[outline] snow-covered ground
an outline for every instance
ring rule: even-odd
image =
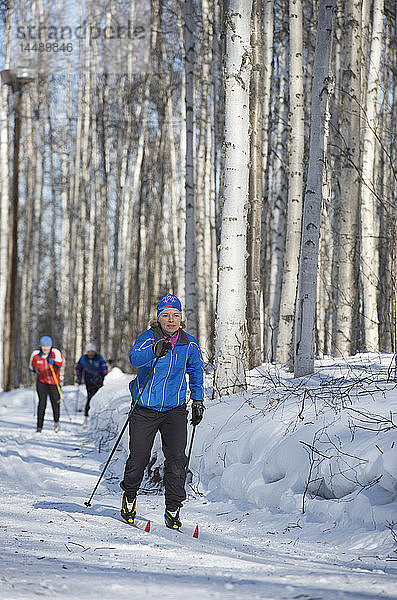
[[[397,598],[397,391],[391,355],[364,355],[355,356],[347,361],[317,360],[315,377],[297,380],[281,369],[266,364],[251,373],[248,392],[208,403],[204,419],[196,430],[189,480],[189,496],[182,512],[184,534],[165,529],[162,519],[163,497],[155,476],[162,471],[160,444],[156,441],[154,453],[158,453],[138,499],[139,525],[151,519],[151,533],[127,526],[120,518],[120,481],[129,441],[125,435],[89,509],[85,505],[129,409],[128,383],[131,378],[114,368],[93,401],[89,431],[81,429],[83,397],[78,398],[74,386],[63,388],[71,420],[62,412],[60,433],[54,434],[49,405],[42,434],[35,434],[32,388],[0,394],[0,536],[0,598],[9,600],[45,597],[70,599],[111,599],[152,598],[175,599],[241,598],[315,600]],[[199,539],[191,537],[198,523]]]

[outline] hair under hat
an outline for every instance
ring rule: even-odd
[[[167,294],[160,299],[157,306],[157,320],[163,312],[170,310],[174,310],[179,312],[182,318],[182,306],[180,301],[177,297],[172,294]]]

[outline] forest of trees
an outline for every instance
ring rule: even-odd
[[[2,82],[0,92],[0,389],[30,384],[27,362],[41,335],[49,334],[65,356],[64,383],[72,383],[74,365],[89,340],[114,364],[128,371],[128,355],[133,340],[147,325],[161,295],[171,291],[182,299],[188,331],[198,338],[206,361],[214,364],[215,393],[227,394],[245,387],[245,372],[266,361],[288,363],[297,376],[312,372],[314,355],[348,356],[360,351],[396,352],[397,165],[397,4],[374,0],[121,0],[112,3],[105,0],[0,0],[2,71],[24,66],[35,70],[35,80],[17,87]],[[20,176],[15,194],[15,172]]]

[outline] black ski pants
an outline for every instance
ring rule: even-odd
[[[87,397],[87,399],[85,407],[85,416],[88,416],[89,411],[90,407],[90,403],[91,399],[95,394],[102,386],[103,385],[102,383],[98,384],[94,383],[86,383]]]
[[[185,485],[187,459],[185,453],[187,434],[187,412],[185,404],[170,410],[161,412],[143,407],[136,406],[130,418],[129,428],[130,440],[130,453],[126,463],[123,481],[120,486],[126,491],[128,499],[134,498],[140,486],[145,470],[150,458],[152,448],[156,433],[160,431],[163,452],[165,459],[164,473],[165,499],[166,508],[171,511],[177,510],[186,498]]]
[[[39,399],[38,407],[37,420],[37,427],[42,429],[43,425],[47,401],[47,396],[49,396],[51,402],[53,414],[54,422],[58,422],[60,417],[60,398],[57,386],[55,385],[44,383],[38,380],[36,387]]]

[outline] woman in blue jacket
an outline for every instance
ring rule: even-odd
[[[157,312],[157,321],[151,322],[151,327],[137,338],[130,352],[130,364],[137,368],[137,377],[133,385],[132,396],[133,403],[139,395],[157,357],[158,361],[130,418],[129,428],[130,440],[130,453],[126,463],[124,477],[121,486],[124,491],[121,515],[128,522],[133,524],[136,512],[136,495],[141,483],[145,469],[149,461],[156,432],[160,431],[165,462],[164,474],[165,496],[165,523],[167,527],[179,529],[181,525],[179,513],[185,497],[187,422],[186,395],[187,390],[186,373],[189,377],[189,385],[192,402],[192,424],[196,425],[201,421],[204,409],[203,376],[203,361],[199,344],[194,337],[183,330],[181,303],[177,297],[169,293],[158,301]]]

